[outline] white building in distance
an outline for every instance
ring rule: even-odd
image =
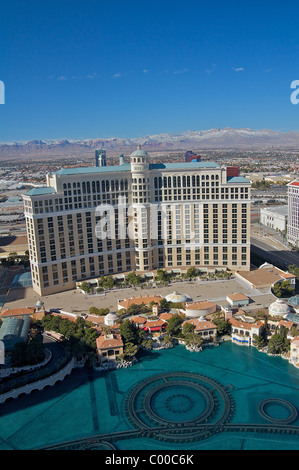
[[[296,247],[299,247],[299,180],[292,182],[288,184],[288,242]]]
[[[260,211],[260,221],[263,226],[269,227],[275,230],[284,231],[287,229],[288,211],[288,205],[280,205],[282,206],[263,207]]]

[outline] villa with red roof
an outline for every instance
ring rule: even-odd
[[[260,336],[263,325],[264,324],[260,321],[253,323],[246,322],[232,318],[229,321],[232,327],[231,336],[232,342],[248,346],[252,345],[254,335]]]
[[[182,324],[182,328],[183,327],[185,323],[194,325],[194,333],[195,333],[203,337],[203,339],[207,339],[214,338],[217,336],[217,326],[213,323],[211,321],[203,320],[199,320],[198,318],[194,318],[186,321]]]
[[[116,360],[119,355],[123,353],[123,349],[124,345],[120,334],[114,333],[109,334],[102,334],[97,338],[96,343],[98,358],[101,363],[108,361],[112,361]]]

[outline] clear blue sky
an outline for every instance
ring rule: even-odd
[[[276,2],[265,0],[245,2],[236,1],[150,0],[11,0],[0,4],[0,78],[5,84],[5,104],[0,106],[0,141],[43,139],[72,139],[106,137],[134,137],[169,132],[229,127],[269,128],[279,130],[299,130],[299,106],[290,104],[291,82],[299,79],[299,3],[294,1]]]

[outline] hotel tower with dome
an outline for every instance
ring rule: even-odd
[[[122,155],[119,165],[107,166],[105,160],[103,165],[79,168],[65,168],[47,176],[47,186],[30,190],[23,196],[27,229],[33,287],[41,296],[74,288],[77,281],[113,274],[128,272],[134,270],[138,273],[145,273],[159,268],[184,270],[191,266],[209,269],[229,269],[237,271],[249,271],[250,264],[250,182],[239,175],[238,168],[221,166],[215,162],[201,161],[200,157],[189,155],[185,162],[167,163],[152,163],[147,152],[140,147],[130,155],[128,164]]]

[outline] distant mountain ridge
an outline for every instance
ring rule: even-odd
[[[142,145],[145,150],[153,151],[166,150],[208,149],[243,147],[243,148],[274,147],[299,147],[299,132],[295,131],[283,132],[275,131],[270,129],[256,130],[245,128],[238,129],[232,128],[215,128],[210,130],[188,131],[173,133],[163,133],[155,135],[151,135],[135,138],[120,138],[116,137],[75,140],[37,140],[17,142],[8,142],[0,143],[0,159],[3,160],[11,158],[31,156],[34,158],[40,156],[52,156],[75,155],[81,156],[92,155],[94,149],[99,148],[105,149],[113,156],[122,153],[127,154],[138,145]]]

